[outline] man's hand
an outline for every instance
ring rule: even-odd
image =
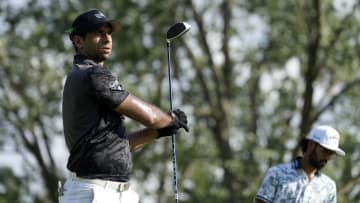
[[[158,134],[159,134],[158,138],[166,136],[170,136],[176,134],[177,130],[181,128],[185,129],[187,133],[189,130],[187,124],[187,117],[185,113],[182,110],[178,109],[177,109],[172,112],[171,111],[171,116],[173,119],[172,123],[168,126],[163,128],[158,129]]]

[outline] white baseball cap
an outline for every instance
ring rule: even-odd
[[[339,147],[340,134],[333,128],[329,126],[323,125],[322,126],[318,126],[312,129],[311,131],[306,138],[306,139],[314,141],[319,144],[323,147],[329,150],[336,152],[336,154],[343,156],[345,155],[345,152],[341,149]]]

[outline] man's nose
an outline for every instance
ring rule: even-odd
[[[112,38],[111,34],[107,33],[104,33],[102,37],[105,42],[111,42]]]

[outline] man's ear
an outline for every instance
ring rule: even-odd
[[[83,41],[84,41],[83,37],[78,35],[74,35],[76,36],[73,36],[72,40],[74,44],[77,48],[78,49],[80,49],[81,50],[83,45]]]

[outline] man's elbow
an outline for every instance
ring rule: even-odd
[[[162,121],[161,118],[154,113],[155,114],[147,114],[149,115],[145,118],[144,122],[146,126],[152,129],[156,129],[160,126],[159,125],[161,122]]]

